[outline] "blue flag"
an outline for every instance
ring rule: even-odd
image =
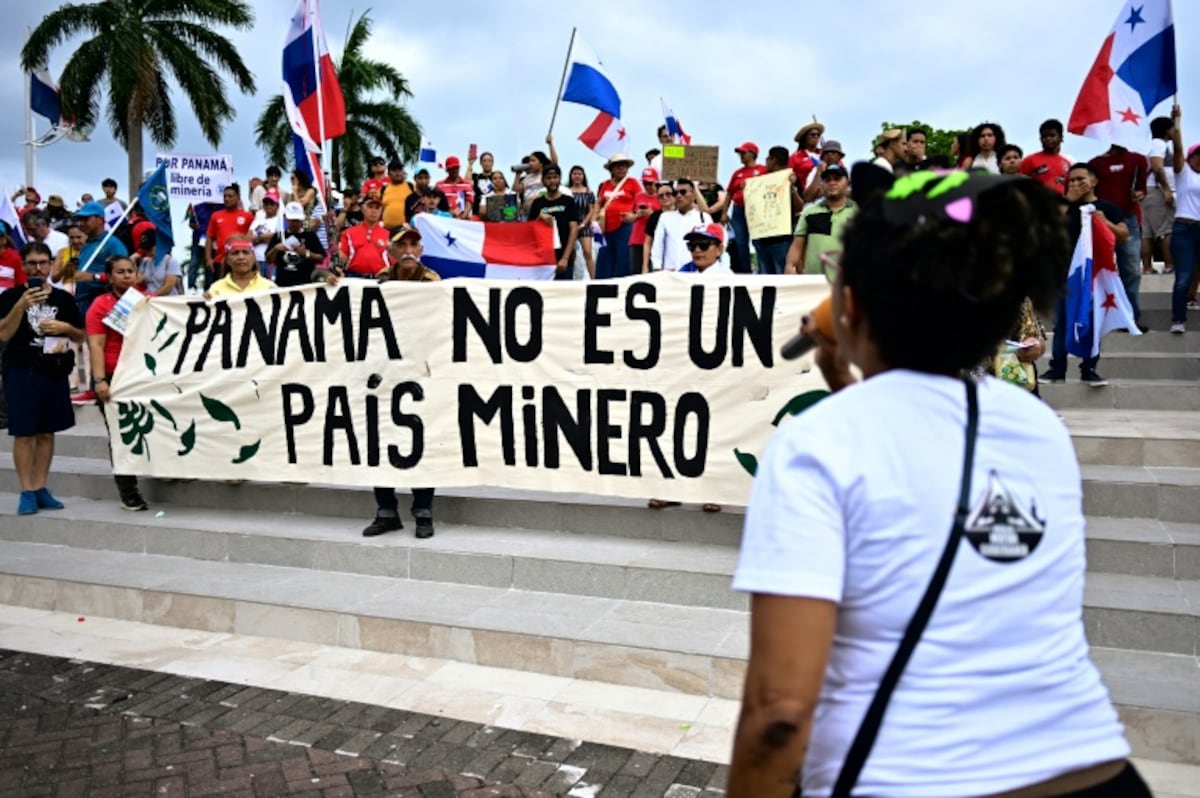
[[[138,192],[137,200],[148,220],[155,225],[156,235],[155,261],[159,263],[165,255],[170,253],[174,245],[174,239],[169,195],[166,176],[166,164],[162,163],[144,183]]]

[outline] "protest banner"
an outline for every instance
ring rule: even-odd
[[[809,359],[782,361],[777,351],[829,289],[823,278],[731,276],[711,279],[665,272],[638,279],[584,283],[470,279],[426,283],[349,281],[334,288],[314,285],[207,301],[197,297],[153,299],[134,308],[113,385],[111,437],[115,472],[163,477],[315,482],[363,486],[486,486],[735,504],[746,503],[756,460],[776,424],[825,385]]]
[[[743,191],[748,228],[751,240],[775,236],[789,235],[793,232],[792,226],[790,169],[783,169],[746,180]]]
[[[170,197],[186,203],[211,202],[222,202],[224,189],[234,182],[232,160],[230,155],[203,154],[161,153],[156,156],[155,168],[165,162],[167,166],[167,183]]]
[[[663,180],[673,180],[681,178],[688,178],[694,181],[714,183],[718,183],[718,160],[719,150],[718,146],[700,145],[665,145],[662,152]]]

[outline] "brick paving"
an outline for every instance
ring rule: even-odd
[[[349,798],[356,796],[408,798],[546,798],[563,795],[611,798],[712,798],[722,795],[727,769],[716,764],[506,729],[365,704],[63,658],[0,650],[0,798],[187,798],[209,796],[228,798]]]

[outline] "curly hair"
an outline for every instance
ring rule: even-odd
[[[901,226],[884,219],[882,202],[867,202],[846,227],[840,271],[842,284],[850,288],[866,320],[869,335],[884,362],[893,367],[949,375],[978,364],[1011,331],[1026,296],[1040,312],[1049,311],[1063,289],[1070,258],[1070,247],[1058,196],[1035,181],[1015,179],[978,194],[972,219],[965,224],[934,219]]]

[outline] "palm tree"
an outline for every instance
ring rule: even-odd
[[[21,53],[21,68],[27,72],[46,61],[51,49],[81,32],[93,36],[79,45],[68,61],[60,79],[62,114],[83,129],[93,128],[99,116],[102,87],[107,86],[108,98],[106,112],[112,135],[128,154],[128,191],[135,192],[143,176],[143,130],[148,130],[152,141],[165,149],[174,146],[177,136],[176,112],[171,97],[171,79],[184,92],[205,137],[215,147],[219,145],[224,125],[236,115],[228,100],[221,73],[228,73],[243,93],[254,93],[254,79],[232,43],[216,30],[224,26],[248,30],[253,22],[253,11],[243,0],[102,0],[86,4],[67,4],[48,14],[30,35]]]
[[[358,185],[365,178],[366,162],[371,155],[382,155],[387,158],[411,160],[417,156],[420,144],[420,128],[400,102],[412,96],[408,83],[392,65],[364,58],[362,50],[370,36],[373,23],[367,10],[357,19],[349,30],[343,52],[337,66],[338,79],[344,96],[347,118],[345,135],[333,140],[325,166],[331,169],[335,185]],[[292,131],[287,121],[283,95],[275,95],[269,101],[256,125],[256,140],[269,162],[282,165],[293,162]]]

